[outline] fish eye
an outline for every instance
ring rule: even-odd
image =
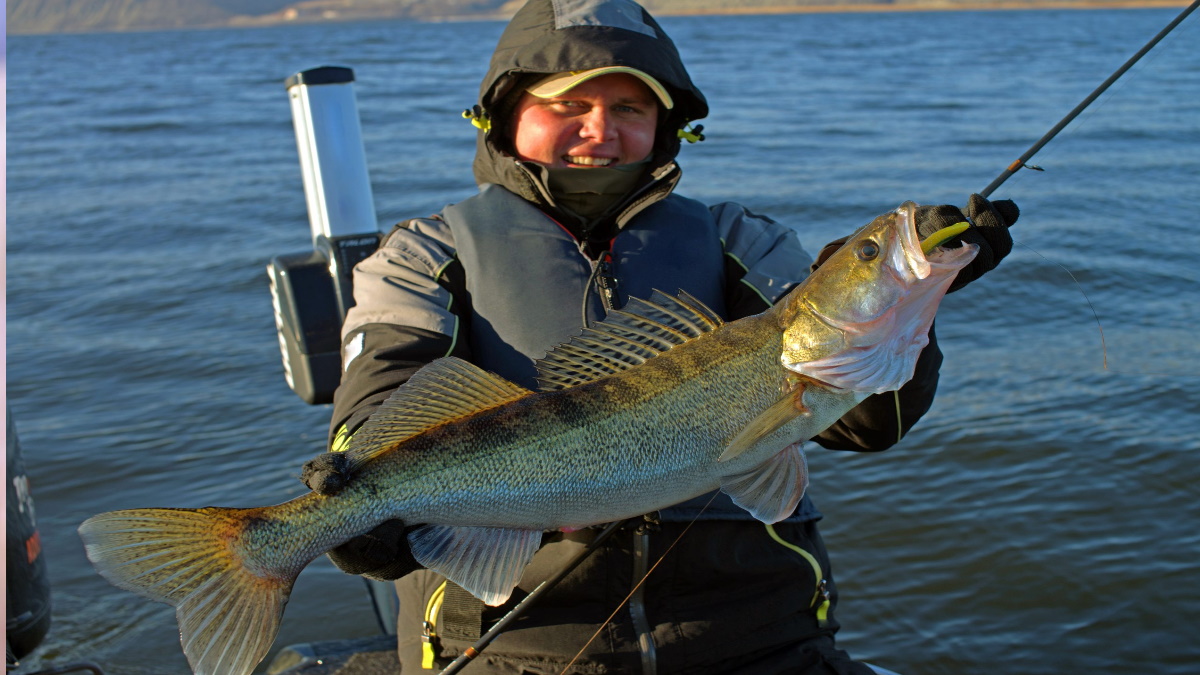
[[[875,242],[867,240],[859,243],[855,252],[859,260],[866,261],[871,261],[878,257],[880,250],[879,246]]]

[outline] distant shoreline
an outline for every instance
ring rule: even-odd
[[[657,7],[652,11],[659,16],[735,16],[834,13],[952,12],[971,11],[1128,9],[1184,8],[1189,3],[1185,0],[982,0],[978,2],[947,0],[912,0],[893,3],[879,2],[854,2],[805,5],[789,5],[707,8],[675,8]],[[136,27],[108,27],[84,26],[46,30],[25,30],[8,25],[8,35],[28,35],[144,32],[182,30],[199,30],[349,23],[359,21],[388,21],[392,20],[422,22],[508,21],[512,12],[435,16],[412,16],[366,11],[340,11],[309,15],[296,13],[293,9],[257,16],[236,16],[226,21],[191,25],[143,25]]]

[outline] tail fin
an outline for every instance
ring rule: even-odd
[[[277,633],[282,613],[302,564],[295,569],[269,569],[269,561],[245,559],[235,546],[248,521],[246,513],[257,509],[209,508],[199,509],[143,509],[108,512],[86,520],[79,528],[89,558],[102,576],[115,585],[176,607],[183,649],[196,675],[248,675],[269,650]]]

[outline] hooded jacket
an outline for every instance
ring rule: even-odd
[[[543,208],[554,201],[538,179],[535,167],[512,160],[507,124],[523,85],[546,75],[609,66],[624,66],[638,69],[659,81],[671,93],[676,105],[661,116],[656,148],[644,176],[643,186],[658,182],[658,191],[670,192],[679,178],[674,162],[681,143],[676,131],[689,122],[707,117],[709,107],[701,91],[693,84],[672,41],[650,14],[634,2],[596,2],[592,0],[559,0],[548,2],[528,2],[514,15],[501,36],[480,89],[478,114],[496,122],[488,132],[479,134],[474,170],[478,184],[499,184]],[[639,211],[634,205],[619,216],[624,223]],[[659,195],[656,191],[653,195],[641,194],[641,199],[648,201]]]
[[[708,207],[672,193],[680,177],[677,129],[709,112],[704,97],[690,79],[672,42],[648,13],[630,0],[532,0],[519,10],[501,36],[473,113],[481,128],[473,170],[481,193],[434,216],[402,222],[354,272],[355,301],[343,327],[343,379],[335,397],[330,443],[334,448],[422,365],[447,354],[464,358],[520,382],[522,365],[580,329],[580,306],[595,319],[604,295],[602,281],[611,264],[619,288],[642,285],[690,290],[731,320],[763,311],[806,276],[811,259],[790,229],[729,202]],[[528,673],[559,672],[595,631],[601,630],[571,672],[799,672],[823,663],[843,673],[864,672],[833,647],[835,588],[815,523],[820,515],[806,497],[797,515],[776,527],[786,544],[773,540],[759,523],[718,505],[682,539],[661,570],[633,596],[628,610],[606,619],[701,509],[686,503],[616,537],[584,563],[471,666],[483,672]],[[630,66],[652,75],[668,89],[677,105],[663,116],[654,151],[636,186],[592,224],[576,222],[556,204],[540,166],[513,158],[506,126],[517,92],[538,76],[610,65]],[[423,569],[399,580],[398,651],[405,673],[443,666],[512,606],[483,609],[432,572]],[[881,451],[895,442],[931,405],[941,358],[932,336],[913,378],[898,395],[871,396],[815,440],[828,448]],[[586,532],[548,535],[524,576],[513,602],[562,567],[592,536]],[[555,294],[566,288],[581,297],[575,303]],[[687,256],[687,265],[668,264]]]

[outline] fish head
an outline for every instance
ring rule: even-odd
[[[835,389],[875,393],[896,390],[911,378],[920,352],[928,343],[928,332],[940,302],[959,271],[975,257],[979,247],[964,243],[960,248],[945,248],[939,243],[965,229],[965,224],[943,230],[921,242],[915,224],[916,203],[906,202],[893,211],[881,215],[855,233],[778,307],[784,330],[781,363],[787,369]]]

